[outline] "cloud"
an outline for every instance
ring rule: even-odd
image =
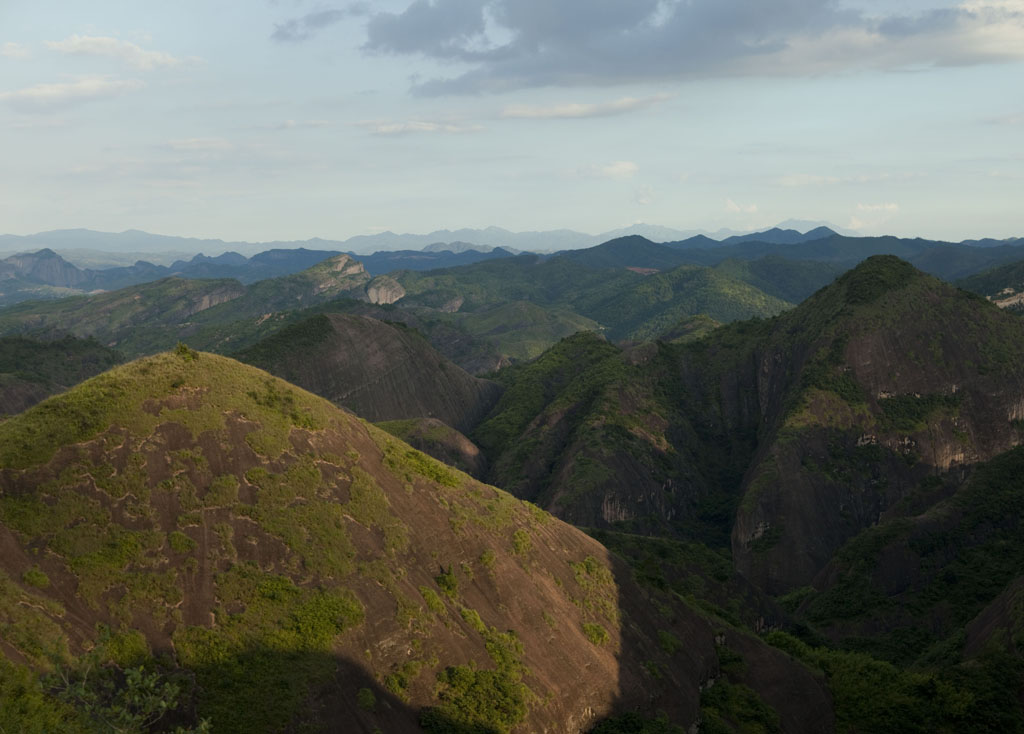
[[[725,205],[726,210],[733,213],[741,213],[752,214],[757,212],[758,208],[757,204],[742,205],[736,202],[732,199],[728,198]]]
[[[648,185],[644,185],[636,188],[634,191],[633,197],[634,203],[644,206],[649,205],[653,202],[654,195],[654,191],[652,187]]]
[[[573,103],[543,107],[526,105],[513,105],[505,107],[499,115],[503,118],[547,119],[564,119],[587,118],[615,116],[650,107],[671,98],[671,94],[660,94],[643,98],[625,97],[610,102],[585,104]]]
[[[280,122],[255,126],[251,129],[283,131],[292,130],[322,128],[330,126],[332,124],[329,120],[319,119],[299,120],[287,119]]]
[[[401,121],[368,120],[355,123],[359,127],[369,130],[372,134],[390,136],[417,133],[440,133],[455,134],[472,133],[482,131],[483,127],[479,125],[471,125],[449,122],[438,122],[417,120]]]
[[[73,55],[105,57],[119,60],[139,70],[152,70],[159,67],[173,67],[185,62],[167,53],[156,51],[148,51],[135,44],[111,37],[87,36],[73,35],[62,41],[47,41],[46,44],[50,49]]]
[[[851,215],[848,229],[862,230],[883,225],[892,220],[900,209],[898,204],[890,202],[868,204],[860,203],[856,204],[857,215]]]
[[[30,56],[30,52],[27,46],[12,42],[5,42],[0,48],[0,57],[15,59],[25,59]]]
[[[114,79],[104,76],[81,77],[74,81],[45,84],[40,84],[20,90],[0,93],[0,102],[25,111],[42,111],[116,96],[140,89],[145,85],[140,81],[131,79]]]
[[[577,173],[584,177],[593,178],[623,180],[632,178],[640,170],[636,163],[629,161],[615,161],[610,163],[601,165],[593,165],[578,170]]]
[[[454,76],[419,81],[413,90],[421,94],[496,92],[542,86],[590,86],[728,76],[813,75],[869,68],[896,69],[1000,62],[1024,58],[1024,3],[1020,0],[975,0],[953,7],[919,14],[873,17],[832,0],[593,0],[414,0],[400,12],[370,12],[364,51],[456,62]],[[568,105],[562,114],[572,117],[574,108]]]
[[[323,29],[335,24],[348,17],[364,15],[369,12],[369,5],[365,3],[353,3],[343,8],[334,8],[315,11],[300,17],[290,19],[276,25],[271,38],[280,42],[299,42],[307,40]]]

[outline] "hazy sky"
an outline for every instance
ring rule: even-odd
[[[299,0],[66,0],[0,0],[0,232],[23,234],[56,228],[139,229],[166,234],[258,241],[496,225],[515,230],[569,228],[595,233],[640,221],[680,228],[760,228],[790,218],[824,220],[864,232],[947,238],[1024,236],[1024,0],[969,0],[961,4],[907,0],[444,0],[330,3]]]

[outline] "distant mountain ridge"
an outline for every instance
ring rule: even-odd
[[[116,253],[157,251],[166,252],[206,252],[215,255],[232,251],[248,256],[270,249],[305,249],[328,250],[363,255],[390,250],[452,251],[457,253],[469,249],[502,247],[511,251],[553,251],[590,247],[621,236],[638,235],[657,241],[676,241],[702,235],[718,240],[746,234],[735,230],[682,230],[656,225],[637,223],[627,227],[591,234],[566,229],[516,232],[494,226],[478,229],[436,230],[426,234],[383,232],[371,235],[357,235],[341,241],[316,237],[304,240],[272,241],[257,243],[160,235],[132,229],[117,233],[110,233],[84,229],[55,230],[26,235],[0,235],[0,254],[48,248],[55,250],[90,250]],[[820,227],[821,223],[791,222],[779,224],[782,228]],[[856,233],[832,226],[833,231],[849,235]]]
[[[99,291],[108,291],[170,277],[194,279],[232,278],[244,284],[294,274],[342,253],[336,250],[313,250],[301,247],[293,249],[279,248],[266,250],[250,257],[231,251],[212,256],[200,253],[187,260],[177,260],[167,267],[140,260],[132,265],[99,269],[79,268],[50,248],[12,255],[0,261],[0,306],[27,300],[53,298]],[[379,275],[395,270],[423,270],[462,265],[514,254],[501,248],[486,248],[484,252],[472,246],[453,252],[449,250],[378,252],[360,259],[369,274]]]

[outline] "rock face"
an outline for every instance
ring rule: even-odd
[[[48,248],[44,248],[36,252],[9,256],[2,261],[5,270],[11,275],[19,275],[27,279],[40,283],[69,288],[73,288],[89,284],[91,273],[79,269]]]
[[[1024,399],[1024,324],[976,298],[921,273],[893,258],[872,258],[800,307],[789,328],[810,317],[819,322],[816,333],[805,320],[805,346],[787,351],[778,332],[759,354],[758,387],[771,428],[747,474],[733,534],[733,550],[738,569],[772,594],[808,584],[846,540],[874,524],[897,502],[911,493],[922,480],[988,460],[1020,443],[1021,437],[1013,423]],[[794,363],[800,364],[799,379],[775,410],[770,396],[792,379]]]
[[[775,595],[810,584],[844,543],[879,521],[930,476],[959,476],[966,467],[986,461],[1020,443],[1024,387],[1024,322],[893,257],[870,258],[792,311],[770,320],[726,325],[694,343],[645,345],[626,351],[581,335],[562,342],[534,363],[507,373],[505,397],[472,436],[492,462],[488,479],[576,524],[699,539],[713,546],[730,545],[736,568],[759,587]]]
[[[367,284],[366,295],[370,303],[380,305],[386,305],[394,303],[398,301],[405,296],[405,290],[398,281],[386,275],[379,275],[374,278]]]
[[[0,314],[0,335],[34,333],[47,337],[53,337],[69,333],[81,337],[92,336],[108,346],[115,346],[127,356],[137,356],[172,347],[179,341],[190,341],[199,333],[217,344],[218,333],[239,328],[238,321],[263,319],[267,314],[310,307],[340,296],[361,298],[370,278],[360,262],[343,253],[298,273],[258,281],[246,286],[232,279],[198,280],[171,277],[118,290],[49,303],[28,303],[3,310]]]
[[[389,324],[365,317],[339,314],[317,316],[276,333],[267,339],[239,353],[240,359],[263,368],[351,410],[373,422],[415,418],[436,418],[461,431],[469,431],[490,410],[502,391],[496,383],[474,377],[442,357],[418,333],[398,324]]]
[[[369,281],[370,277],[366,272],[362,264],[347,254],[339,254],[324,261],[292,277],[302,277],[313,283],[313,291],[315,295],[336,293],[353,290]]]
[[[84,685],[119,665],[172,666],[187,688],[180,720],[208,717],[215,732],[273,732],[296,729],[399,732],[510,731],[520,734],[587,731],[599,717],[615,712],[661,710],[683,727],[697,727],[700,688],[722,679],[724,660],[749,659],[742,681],[778,707],[787,732],[832,731],[831,703],[819,680],[787,654],[702,615],[669,595],[639,589],[626,568],[595,540],[538,510],[438,463],[307,392],[226,358],[181,349],[119,367],[0,425],[0,617],[4,621],[3,675],[58,658],[74,680],[90,665]],[[10,688],[15,730],[33,730],[33,716],[64,717],[56,730],[82,732],[82,715],[63,702],[24,706],[18,696],[47,696],[31,685]]]
[[[38,304],[30,303],[6,309],[0,317],[0,334],[32,333],[50,338],[69,333],[81,338],[92,337],[109,346],[116,346],[126,338],[143,331],[140,341],[144,342],[168,328],[177,326],[202,313],[245,295],[245,287],[233,280],[188,280],[172,277],[111,292],[72,298],[53,303]]]

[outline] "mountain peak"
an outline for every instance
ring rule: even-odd
[[[845,286],[846,298],[848,302],[862,304],[873,302],[886,293],[903,287],[918,278],[927,276],[909,263],[894,255],[876,255],[868,258],[839,278],[835,284]]]

